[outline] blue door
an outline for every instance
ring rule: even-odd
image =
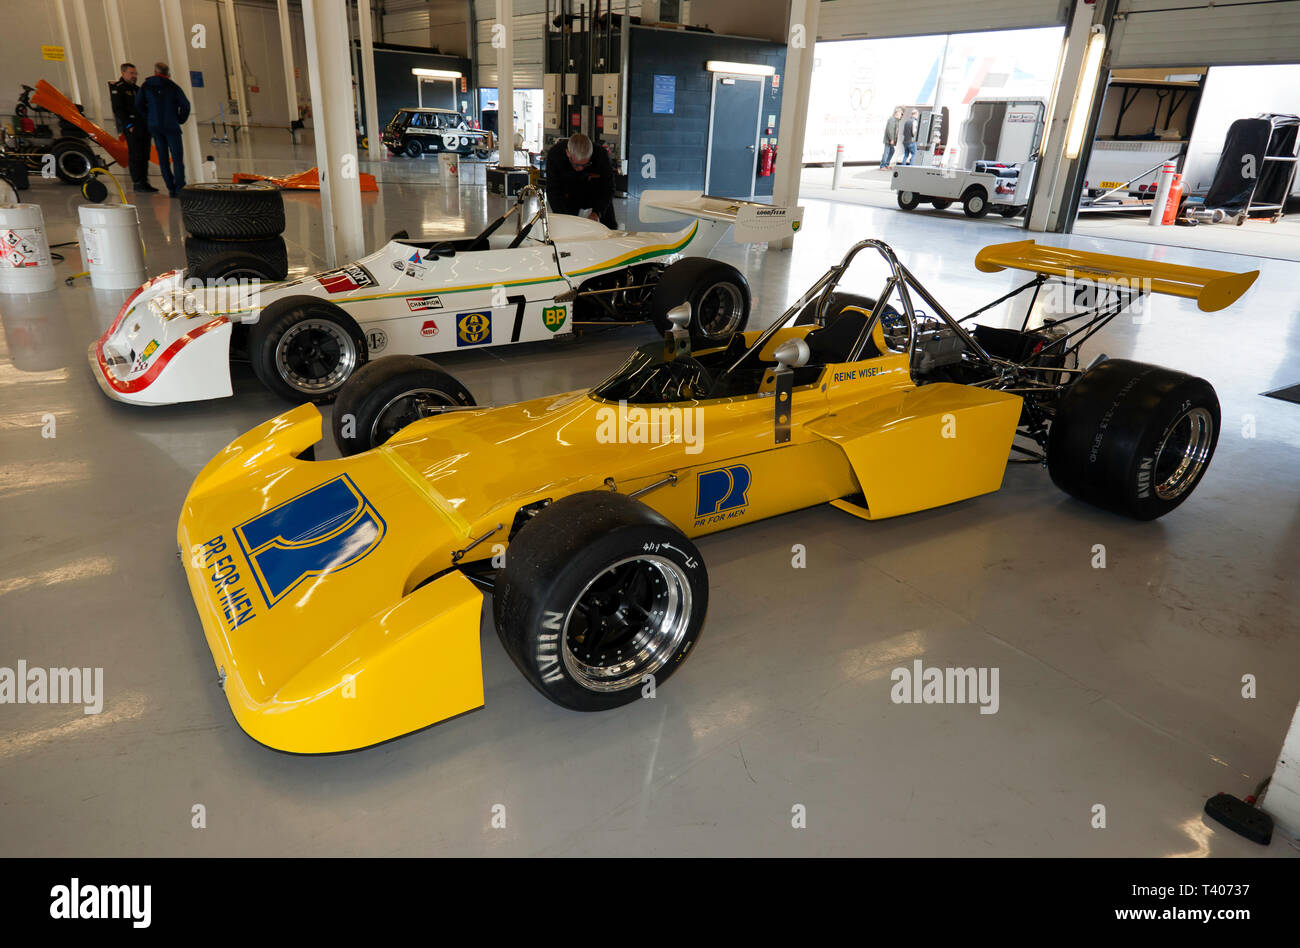
[[[760,79],[733,77],[715,74],[713,78],[713,98],[708,173],[705,193],[722,197],[749,198],[753,195],[757,161],[757,135],[763,83]]]

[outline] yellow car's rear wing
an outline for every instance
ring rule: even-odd
[[[1033,239],[986,246],[976,254],[975,265],[981,272],[995,272],[1009,268],[1075,280],[1087,280],[1102,284],[1126,286],[1146,292],[1157,292],[1196,300],[1199,309],[1208,312],[1224,309],[1243,295],[1259,275],[1258,270],[1241,273],[1184,266],[1165,262],[1118,256],[1037,244]]]

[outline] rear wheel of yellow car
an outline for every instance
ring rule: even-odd
[[[334,407],[332,424],[335,441],[341,455],[346,457],[377,447],[414,422],[455,408],[471,407],[476,404],[469,390],[453,376],[431,361],[418,356],[396,355],[369,362],[356,371],[339,391]]]
[[[498,634],[508,654],[529,682],[554,703],[573,710],[596,711],[618,707],[650,694],[680,667],[698,641],[708,605],[708,579],[703,560],[693,543],[662,515],[625,495],[604,490],[576,493],[544,507],[521,527],[506,550],[506,564],[494,589],[494,615]]]

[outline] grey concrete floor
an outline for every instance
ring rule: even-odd
[[[315,759],[274,753],[242,735],[223,699],[175,551],[175,517],[197,470],[230,439],[286,408],[239,368],[231,400],[141,410],[105,400],[88,373],[84,353],[126,294],[92,291],[83,281],[42,296],[0,297],[0,665],[103,667],[107,700],[97,716],[63,705],[0,705],[0,855],[509,855],[1295,855],[1283,839],[1262,850],[1203,818],[1202,802],[1218,790],[1244,796],[1271,772],[1300,691],[1297,572],[1300,555],[1300,407],[1259,394],[1300,380],[1300,265],[1094,238],[1043,236],[1044,241],[1220,268],[1261,268],[1260,280],[1236,309],[1209,315],[1170,297],[1156,300],[1145,323],[1114,323],[1093,350],[1157,362],[1209,377],[1219,391],[1225,422],[1215,461],[1194,497],[1164,520],[1139,525],[1067,499],[1035,465],[1011,465],[1000,493],[929,512],[870,524],[824,506],[703,539],[714,592],[701,647],[654,699],[595,716],[568,712],[543,700],[514,670],[485,616],[482,637],[485,709],[367,751]],[[774,314],[856,238],[879,235],[955,310],[966,311],[1008,290],[1014,278],[973,271],[978,247],[1018,236],[1000,220],[978,222],[809,200],[805,226],[792,253],[719,246],[754,282],[758,321]],[[552,344],[472,353],[444,360],[483,402],[500,403],[595,384],[653,332],[634,327]],[[381,192],[362,199],[370,244],[399,229],[444,233],[478,225],[499,208],[480,188],[442,189],[430,161],[381,163]],[[926,665],[998,668],[1000,710],[983,716],[975,706],[893,704],[890,671],[920,658]],[[182,264],[179,206],[155,195],[139,202],[152,273]],[[318,195],[286,194],[291,267],[300,272],[323,266]],[[75,191],[40,182],[25,196],[42,204],[53,243],[74,238]],[[260,132],[256,167],[278,172],[310,166],[315,155]],[[222,174],[255,167],[231,148],[219,153]],[[1257,676],[1258,697],[1242,698],[1242,675]],[[791,568],[793,545],[807,547],[807,568]],[[1094,544],[1106,545],[1107,568],[1092,569]],[[191,827],[194,806],[206,808],[206,829]],[[1105,806],[1106,828],[1093,828],[1094,806]],[[791,827],[798,806],[806,809],[806,828]],[[57,436],[41,437],[51,415]]]

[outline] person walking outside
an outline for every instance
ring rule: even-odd
[[[121,64],[119,80],[110,84],[112,107],[119,133],[125,135],[128,148],[128,167],[135,191],[154,192],[158,190],[148,182],[149,149],[150,145],[148,126],[138,109],[136,99],[139,88],[137,81],[138,72],[135,65],[129,62]]]
[[[903,122],[902,131],[902,139],[904,156],[901,163],[905,165],[912,165],[917,148],[917,136],[919,125],[919,110],[913,109],[907,120]]]
[[[170,77],[170,71],[167,63],[160,61],[155,64],[155,74],[144,81],[136,99],[137,109],[145,118],[157,152],[161,172],[170,196],[175,198],[186,185],[181,126],[189,118],[191,106],[183,91]]]
[[[886,171],[890,168],[898,141],[903,114],[903,107],[896,107],[891,117],[887,120],[884,132],[883,141],[884,147],[880,167]]]

